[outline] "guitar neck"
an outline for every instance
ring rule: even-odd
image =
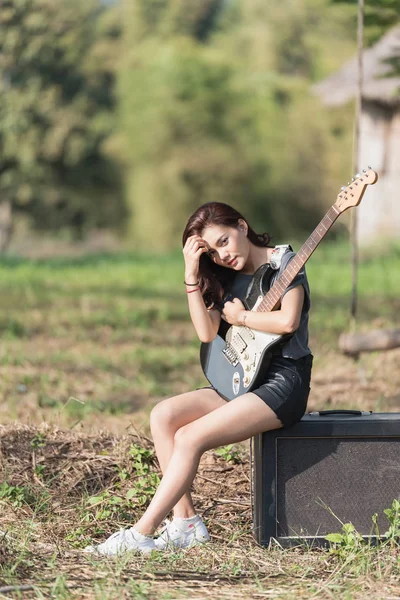
[[[258,306],[256,310],[262,312],[268,312],[273,310],[280,301],[284,293],[302,268],[341,213],[333,204],[317,227],[315,229],[280,276],[275,282]]]

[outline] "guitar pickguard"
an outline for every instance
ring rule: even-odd
[[[270,347],[273,346],[281,340],[283,336],[254,330],[246,327],[232,326],[228,331],[226,335],[226,341],[234,351],[242,367],[244,373],[243,380],[243,386],[246,390],[250,386],[260,367],[263,357]]]

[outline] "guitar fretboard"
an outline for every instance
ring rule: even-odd
[[[272,311],[279,302],[285,291],[290,285],[323,238],[332,226],[340,214],[340,211],[333,205],[328,211],[317,227],[314,230],[292,260],[261,301],[256,310],[260,312],[267,312]]]

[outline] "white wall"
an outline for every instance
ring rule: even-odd
[[[360,167],[365,168],[369,166],[378,173],[379,178],[377,183],[367,188],[361,203],[357,209],[357,236],[359,243],[365,245],[375,238],[383,237],[390,238],[400,237],[400,110],[394,111],[372,103],[365,103],[360,124]]]

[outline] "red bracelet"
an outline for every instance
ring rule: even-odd
[[[200,291],[200,288],[197,287],[197,288],[189,290],[186,290],[187,295],[188,294],[193,292]]]

